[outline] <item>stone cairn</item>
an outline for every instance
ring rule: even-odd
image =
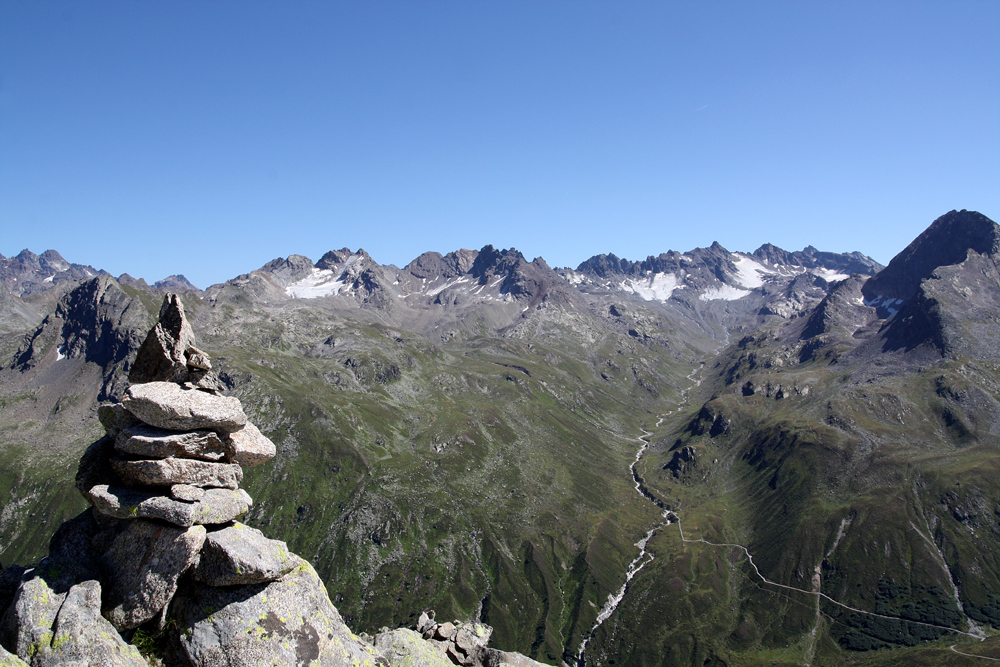
[[[452,667],[543,667],[525,656],[486,647],[493,629],[481,623],[435,623],[433,611],[421,615],[416,629],[384,630],[373,638],[358,638],[346,626],[311,564],[288,551],[286,545],[236,521],[253,505],[250,496],[240,487],[244,467],[263,463],[275,456],[275,445],[249,422],[238,399],[225,396],[207,354],[198,349],[178,296],[166,295],[158,321],[141,346],[129,375],[129,385],[122,402],[102,405],[98,413],[107,435],[89,447],[81,459],[75,485],[92,507],[59,527],[50,543],[49,556],[34,568],[11,566],[0,571],[0,667],[149,667],[149,663],[129,640],[140,630],[158,638],[155,663],[167,667],[232,667],[266,665],[308,665],[312,667]]]
[[[181,576],[190,569],[195,580],[212,587],[277,581],[302,561],[290,555],[284,543],[265,538],[263,534],[234,520],[251,508],[252,498],[241,488],[244,467],[266,462],[275,455],[275,445],[247,420],[238,399],[219,395],[221,387],[207,354],[194,346],[194,335],[177,295],[165,297],[158,322],[141,345],[128,377],[131,384],[121,403],[101,405],[97,414],[108,435],[89,449],[81,461],[75,485],[101,516],[126,521],[116,524],[102,559],[112,575],[103,614],[120,632],[136,628],[167,609]]]
[[[238,399],[220,395],[222,386],[206,353],[198,349],[178,296],[166,295],[158,321],[141,346],[129,375],[130,385],[120,403],[100,405],[98,415],[107,435],[89,447],[81,460],[75,485],[93,507],[62,525],[50,543],[50,554],[37,568],[8,567],[0,576],[0,596],[10,595],[0,625],[0,666],[121,665],[149,667],[136,648],[127,642],[138,628],[161,638],[166,664],[206,667],[217,665],[302,664],[333,667],[389,664],[373,648],[349,632],[310,563],[289,552],[285,544],[237,521],[252,505],[252,498],[240,487],[244,467],[262,464],[276,455],[273,443],[248,421]]]
[[[433,609],[420,613],[415,630],[404,628],[393,630],[384,627],[372,640],[375,646],[389,662],[392,667],[416,665],[423,667],[450,667],[457,665],[464,667],[549,667],[520,654],[487,647],[493,630],[490,626],[477,621],[464,622],[458,621],[437,623]]]

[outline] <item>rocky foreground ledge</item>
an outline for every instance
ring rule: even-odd
[[[49,555],[34,567],[10,566],[0,572],[0,666],[217,667],[272,665],[339,667],[424,665],[428,666],[529,667],[541,664],[520,655],[487,648],[492,629],[482,623],[436,622],[432,611],[423,613],[415,629],[384,630],[373,638],[353,634],[334,607],[321,580],[308,562],[287,550],[287,545],[237,521],[252,505],[252,498],[240,487],[244,467],[263,464],[275,455],[275,447],[247,418],[238,399],[224,396],[208,355],[197,348],[178,296],[166,295],[158,321],[139,350],[129,376],[130,385],[122,402],[102,405],[98,414],[107,434],[88,448],[81,460],[75,486],[92,507],[60,526],[50,542]]]

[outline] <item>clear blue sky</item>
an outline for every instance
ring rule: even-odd
[[[632,259],[719,242],[731,250],[749,251],[768,241],[793,251],[809,244],[831,251],[860,250],[885,263],[936,217],[955,207],[1000,217],[1000,2],[842,2],[491,2],[470,0],[403,2],[31,2],[0,0],[0,254],[57,249],[69,260],[153,281],[180,272],[202,288],[295,252],[317,259],[328,249],[364,247],[378,262],[403,265],[426,250],[512,246],[553,266],[573,266],[595,254],[609,252]]]

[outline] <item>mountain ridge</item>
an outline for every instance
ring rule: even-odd
[[[245,519],[314,561],[337,607],[356,631],[416,624],[415,610],[432,605],[443,617],[484,620],[500,644],[544,662],[574,664],[585,636],[587,664],[609,661],[656,664],[760,664],[770,659],[818,665],[885,664],[910,656],[948,665],[947,627],[973,631],[970,622],[1000,627],[1000,573],[988,556],[1000,547],[993,507],[999,507],[1000,367],[993,351],[1000,284],[992,253],[969,252],[955,264],[945,252],[907,300],[865,305],[866,273],[847,276],[819,260],[815,267],[774,263],[785,255],[765,246],[761,255],[732,253],[718,245],[670,257],[655,267],[684,273],[666,299],[661,277],[553,269],[512,249],[423,254],[404,268],[376,264],[363,250],[326,253],[322,269],[303,256],[291,256],[189,297],[190,321],[228,392],[254,408],[253,419],[278,448],[274,463],[249,473],[244,483],[257,502]],[[29,448],[63,423],[86,432],[93,406],[72,377],[84,368],[92,381],[109,372],[85,356],[58,358],[69,339],[105,346],[82,331],[96,331],[101,309],[90,306],[68,329],[49,324],[25,369],[0,361],[0,424],[19,469],[0,466],[0,495],[12,509],[0,514],[0,547],[5,561],[44,547],[30,510],[51,520],[72,515],[57,487],[74,442],[54,443],[51,460]],[[619,608],[594,630],[597,615],[636,557],[635,543],[662,521],[663,506],[683,518],[685,543],[672,526],[649,533],[646,562],[625,589]],[[0,359],[11,360],[35,323],[0,336]],[[150,320],[159,299],[137,286],[119,288]],[[759,579],[741,551],[691,541],[744,545],[767,580],[808,593],[780,592]],[[886,621],[817,601],[817,590],[855,608],[902,620]],[[71,303],[89,304],[85,282],[64,294]],[[287,289],[337,290],[315,298],[292,298]],[[640,457],[635,437],[646,431],[651,444]],[[927,622],[939,630],[925,632],[909,621]],[[636,492],[640,483],[661,505]],[[820,255],[806,247],[801,263]]]

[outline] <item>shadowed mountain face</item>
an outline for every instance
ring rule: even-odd
[[[880,298],[905,300],[913,296],[923,280],[930,278],[939,267],[960,265],[972,254],[988,257],[995,261],[1000,251],[1000,232],[994,222],[980,213],[963,210],[949,212],[936,220],[908,246],[891,261],[889,265],[864,287],[864,296],[869,300]]]
[[[411,624],[422,609],[435,608],[441,618],[479,618],[494,627],[494,643],[552,664],[571,662],[639,551],[635,544],[663,521],[664,506],[681,521],[655,530],[646,544],[647,556],[615,610],[594,631],[585,651],[586,664],[845,664],[869,648],[892,647],[885,659],[948,663],[927,641],[959,642],[978,626],[1000,626],[1000,527],[994,515],[1000,504],[1000,360],[995,349],[999,300],[995,224],[977,213],[952,212],[937,221],[884,269],[858,253],[788,252],[766,244],[752,254],[730,252],[719,245],[632,262],[606,254],[556,271],[509,248],[423,254],[402,269],[378,264],[364,250],[335,249],[316,261],[295,254],[183,299],[190,323],[225,387],[256,411],[248,416],[278,446],[274,461],[248,472],[243,484],[256,501],[245,520],[314,562],[338,608],[355,631]],[[94,440],[97,394],[113,396],[162,300],[151,289],[102,277],[64,287],[48,301],[0,295],[0,317],[11,333],[0,334],[0,426],[5,436],[0,478],[0,559],[26,562],[41,555],[55,523],[82,510],[82,500],[64,493],[83,447]],[[630,472],[645,428],[652,445]]]

